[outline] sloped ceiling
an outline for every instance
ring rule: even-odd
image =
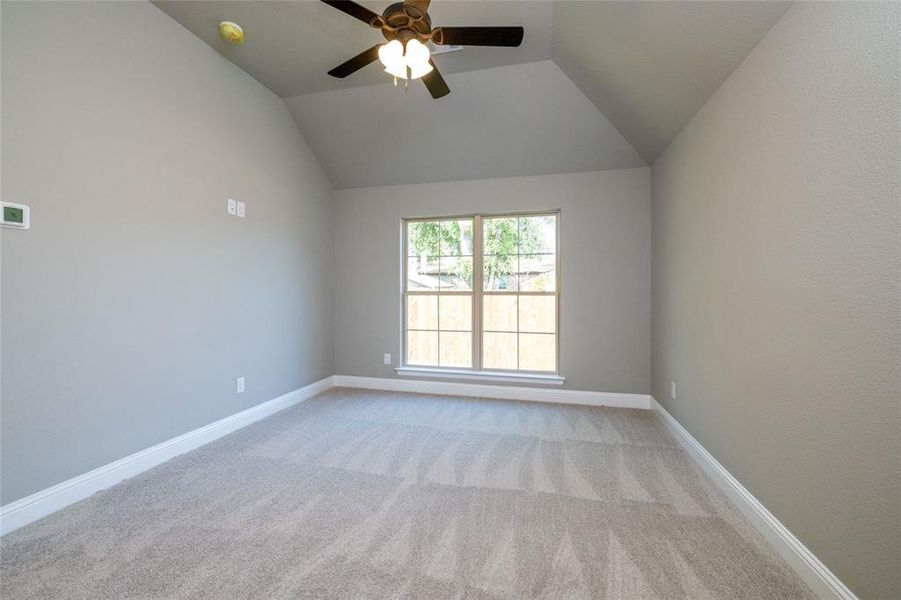
[[[432,100],[417,81],[404,96],[375,64],[341,81],[325,73],[350,56],[383,40],[379,33],[321,2],[310,0],[277,1],[160,0],[153,3],[283,98],[337,188],[622,168],[651,164],[785,11],[791,2],[735,1],[485,1],[433,0],[429,11],[436,25],[524,25],[526,38],[520,48],[473,48],[434,57],[453,92],[442,100]],[[235,48],[219,40],[217,27],[220,20],[235,20],[244,27],[248,42]],[[362,0],[361,4],[380,13],[389,1]]]
[[[317,0],[154,0],[154,4],[282,98],[323,91],[385,83],[387,75],[373,65],[343,80],[327,76],[327,71],[367,48],[386,41],[379,31]],[[522,25],[528,32],[519,48],[490,48],[472,47],[436,58],[444,74],[545,60],[551,57],[553,1],[435,0],[428,10],[434,25]],[[247,42],[237,47],[219,38],[218,25],[223,19],[239,23],[245,31]],[[393,0],[355,0],[374,12],[381,13]]]
[[[440,101],[433,101],[423,85],[412,85],[407,93],[389,83],[373,86],[317,93],[286,99],[286,104],[336,187],[343,188],[611,169],[644,166],[644,160],[552,61],[532,63],[451,75],[445,77],[453,93]]]
[[[555,2],[553,36],[553,59],[632,144],[650,165],[657,158],[712,94],[750,52],[788,8],[791,2],[680,2],[570,2]]]

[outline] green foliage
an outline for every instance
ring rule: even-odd
[[[440,247],[452,247],[455,241],[459,249],[459,225],[455,222],[446,222],[442,228],[441,223],[434,221],[426,222],[413,222],[409,224],[409,233],[410,255],[431,257],[440,255]],[[440,243],[443,238],[444,244]]]
[[[517,254],[526,254],[539,252],[542,247],[542,239],[538,220],[534,218],[490,218],[483,221],[485,235],[483,245],[483,257],[485,290],[501,289],[501,280],[518,271]],[[504,282],[504,288],[510,283]]]
[[[541,253],[544,242],[541,225],[548,217],[512,217],[508,218],[487,218],[483,220],[484,235],[483,248],[486,289],[498,289],[502,279],[509,274],[515,274],[518,268],[517,254]],[[457,221],[436,221],[410,222],[408,231],[409,255],[426,257],[472,255],[472,224],[470,220]],[[458,261],[451,270],[456,275],[471,282],[472,266],[470,261]]]

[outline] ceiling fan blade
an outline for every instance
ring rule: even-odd
[[[441,27],[435,29],[441,33],[433,38],[436,44],[444,45],[483,46],[500,46],[515,47],[521,44],[524,34],[523,28],[519,26],[513,27]]]
[[[434,69],[421,78],[434,100],[450,94],[450,90],[434,62],[431,59],[429,62]]]
[[[350,0],[320,0],[323,2],[341,11],[370,25],[376,20],[381,20],[381,16],[358,4]]]
[[[364,51],[329,71],[328,74],[337,78],[344,78],[378,59],[378,51],[381,45],[380,44]]]

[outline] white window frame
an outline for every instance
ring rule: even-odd
[[[495,381],[520,381],[534,383],[562,384],[566,379],[561,376],[560,329],[561,263],[560,250],[561,210],[551,210],[469,214],[403,218],[401,222],[401,323],[400,366],[396,370],[400,375],[423,376],[434,376],[452,379],[477,379]],[[555,296],[555,371],[542,371],[511,369],[496,369],[486,370],[482,368],[482,339],[484,335],[482,313],[483,298],[487,295],[540,295]],[[483,245],[484,241],[483,220],[487,218],[514,218],[536,216],[555,216],[555,291],[551,292],[508,292],[483,289]],[[407,308],[409,295],[464,295],[471,294],[472,308],[472,368],[447,367],[407,364]],[[473,221],[473,244],[472,291],[457,291],[443,292],[436,290],[412,291],[407,289],[409,260],[408,255],[408,224],[414,222],[469,220]]]

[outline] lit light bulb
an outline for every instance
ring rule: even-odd
[[[397,40],[393,40],[388,43],[380,47],[378,53],[379,59],[385,67],[385,71],[397,78],[407,79],[406,69],[407,65],[404,55],[404,48],[402,43]]]
[[[429,62],[430,55],[429,48],[416,39],[412,39],[407,42],[405,56],[406,62],[410,69],[411,73],[411,78],[415,79],[419,78],[432,71],[433,67]]]
[[[433,69],[432,65],[427,62],[414,66],[410,66],[411,75],[409,76],[413,79],[417,79],[422,77],[432,71]]]

